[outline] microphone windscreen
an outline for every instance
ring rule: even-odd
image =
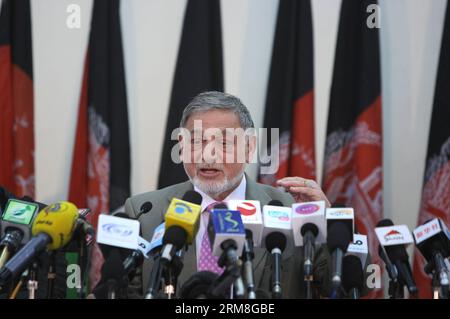
[[[301,229],[301,235],[304,236],[305,236],[306,232],[310,231],[315,237],[317,236],[319,231],[317,226],[315,224],[311,223],[307,223],[303,225]]]
[[[283,233],[279,232],[273,232],[268,235],[267,235],[265,243],[268,251],[272,251],[274,248],[278,248],[283,252],[286,246],[287,239],[285,235]]]
[[[348,246],[351,242],[352,235],[349,230],[344,223],[340,222],[335,222],[330,225],[327,231],[327,245],[331,253],[338,248],[345,252],[347,251]]]
[[[36,215],[32,225],[32,235],[35,236],[40,233],[46,233],[52,240],[48,247],[51,250],[56,250],[66,245],[72,237],[78,217],[78,210],[76,206],[69,202],[62,201],[50,205]]]
[[[278,206],[282,207],[283,205],[281,201],[277,200],[272,200],[266,205],[273,206]]]
[[[177,249],[178,250],[182,248],[185,244],[187,239],[187,234],[185,230],[181,227],[176,225],[173,225],[166,229],[163,239],[163,244],[173,244]]]
[[[141,206],[140,209],[140,213],[144,213],[144,214],[148,212],[152,209],[153,205],[150,201],[146,201],[148,202],[144,202]]]
[[[188,190],[184,195],[182,199],[183,200],[194,204],[201,205],[202,200],[202,196],[197,192],[193,190]]]
[[[394,224],[391,219],[383,219],[379,221],[376,227],[381,227],[394,226]]]
[[[228,209],[228,206],[224,203],[219,203],[212,208],[214,209]]]
[[[108,258],[105,261],[102,267],[101,273],[102,275],[102,279],[112,279],[121,280],[121,278],[125,275],[125,271],[123,265],[123,263],[120,251],[118,248],[113,248],[109,254]]]
[[[343,258],[342,278],[343,276],[343,285],[346,291],[348,291],[353,288],[357,288],[361,291],[363,289],[364,279],[364,274],[361,262],[359,258],[353,255],[348,255]]]

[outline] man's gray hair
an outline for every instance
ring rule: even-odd
[[[216,91],[209,91],[201,93],[194,97],[184,110],[182,116],[180,123],[180,127],[185,127],[188,117],[196,112],[203,112],[214,109],[223,110],[229,110],[234,112],[239,118],[241,126],[244,130],[255,127],[249,111],[246,106],[242,103],[240,99],[230,94]]]

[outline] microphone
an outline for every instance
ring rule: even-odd
[[[253,244],[252,231],[248,229],[245,229],[246,236],[245,239],[242,256],[243,264],[243,270],[244,278],[246,282],[247,286],[247,293],[248,299],[256,299],[256,288],[254,282],[253,270],[254,248],[253,250],[254,245]]]
[[[358,299],[360,298],[364,283],[364,277],[363,266],[361,263],[361,259],[354,255],[346,255],[343,259],[343,265],[342,276],[343,282],[342,284],[345,290],[351,299]]]
[[[283,207],[281,202],[278,200],[273,200],[263,207],[263,226],[264,224],[263,235],[264,240],[263,244],[272,257],[272,263],[271,267],[272,271],[271,282],[271,288],[272,298],[277,299],[282,298],[281,262],[282,258],[282,254],[286,247],[288,238],[292,239],[292,226],[291,224],[292,208],[288,207]]]
[[[379,221],[375,230],[378,239],[389,260],[395,265],[399,275],[399,281],[402,286],[406,285],[410,294],[415,295],[418,293],[418,289],[413,278],[411,268],[409,262],[409,257],[405,247],[414,241],[407,226],[403,225],[394,226],[393,222],[389,219],[384,219]]]
[[[256,299],[256,288],[254,282],[253,267],[254,251],[254,247],[260,247],[263,229],[263,223],[261,210],[259,201],[243,200],[232,200],[227,203],[231,210],[237,210],[240,212],[243,224],[244,224],[246,236],[243,248],[242,258],[243,262],[243,273],[247,288],[247,293],[248,299]]]
[[[15,199],[9,199],[5,206],[5,210],[0,221],[2,225],[1,230],[2,239],[0,245],[3,249],[0,258],[0,268],[4,266],[4,265],[11,255],[15,253],[21,245],[23,245],[29,241],[31,237],[31,225],[35,215],[40,210],[37,204]]]
[[[354,212],[352,208],[326,208],[327,234],[327,245],[332,257],[332,285],[334,290],[333,294],[338,292],[342,282],[342,263],[343,257],[346,252],[349,245],[353,241],[354,227]]]
[[[280,232],[276,231],[271,233],[266,237],[265,244],[267,250],[271,253],[272,257],[272,274],[271,278],[272,296],[275,299],[282,299],[281,263],[282,254],[286,246],[286,236]]]
[[[304,277],[305,281],[313,281],[313,264],[315,252],[315,244],[321,244],[326,242],[326,233],[325,208],[325,201],[317,201],[315,202],[311,202],[292,205],[292,227],[295,246],[303,246]]]
[[[366,235],[358,234],[354,234],[353,237],[354,238],[353,242],[348,245],[346,256],[351,255],[357,257],[360,261],[363,268],[365,267],[368,256],[369,251],[368,250],[368,242],[367,237]]]
[[[181,200],[173,197],[165,215],[165,226],[166,228],[163,240],[164,245],[161,252],[161,261],[167,263],[171,261],[176,252],[187,244],[191,244],[198,230],[199,223],[199,219],[201,212],[201,206],[202,198],[200,194],[194,191],[187,191]]]
[[[93,289],[93,293],[97,299],[117,299],[118,291],[120,299],[120,291],[124,284],[124,278],[126,274],[125,270],[123,266],[121,253],[120,249],[113,247],[110,251],[102,266],[101,273],[101,280],[99,284]]]
[[[260,203],[259,201],[247,200],[231,200],[227,203],[230,210],[236,210],[240,212],[241,216],[245,229],[251,230],[254,247],[260,247],[262,238],[263,226],[263,220]]]
[[[226,264],[231,265],[235,265],[238,260],[238,254],[242,254],[245,238],[245,231],[240,212],[226,209],[216,208],[212,210],[210,215],[207,230],[211,245],[213,255],[218,257],[225,256],[219,259],[219,266],[223,268]]]
[[[160,250],[163,244],[163,239],[165,232],[165,223],[163,222],[162,224],[155,228],[152,239],[150,243],[150,254],[153,255],[153,265],[150,276],[147,291],[144,299],[153,299],[158,298],[158,292],[161,281],[162,271]]]
[[[218,280],[219,276],[215,273],[207,271],[200,271],[191,276],[182,286],[180,290],[180,299],[208,299],[215,298],[226,299],[227,297],[226,292],[219,296],[215,296],[211,294],[211,288],[216,281]]]
[[[136,220],[140,218],[140,216],[147,213],[152,209],[153,205],[151,202],[147,201],[148,202],[145,202],[141,205],[140,210],[136,217],[135,218]]]
[[[448,289],[449,283],[448,271],[445,262],[445,258],[449,257],[450,253],[450,233],[446,226],[441,219],[436,218],[416,228],[413,233],[416,246],[427,261],[430,266],[426,268],[434,268],[434,271],[438,278],[440,286]]]
[[[56,250],[62,247],[68,243],[72,236],[78,216],[78,210],[74,204],[67,202],[58,202],[47,207],[36,215],[32,225],[32,237],[28,243],[10,259],[0,271],[0,286],[7,284],[18,275],[22,273],[25,268],[29,265],[34,258],[38,256],[46,250]]]

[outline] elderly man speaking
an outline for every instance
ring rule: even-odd
[[[125,203],[126,213],[131,217],[137,217],[142,204],[149,201],[153,204],[152,211],[139,217],[143,235],[147,238],[152,236],[155,229],[164,220],[164,216],[172,198],[182,198],[187,191],[194,190],[202,196],[202,215],[209,214],[208,207],[217,202],[226,203],[231,200],[255,200],[264,205],[276,199],[289,208],[293,203],[323,200],[329,205],[327,198],[315,181],[297,177],[287,177],[277,181],[278,188],[256,182],[244,173],[246,166],[252,159],[256,149],[257,141],[255,136],[250,134],[245,135],[244,142],[240,144],[236,135],[229,136],[228,131],[247,131],[254,128],[253,120],[248,110],[238,98],[229,94],[214,91],[198,94],[184,109],[180,124],[178,151],[172,152],[180,155],[186,173],[189,179],[185,182],[131,197]],[[178,285],[182,285],[196,272],[205,270],[213,272],[220,272],[212,255],[208,236],[205,237],[207,218],[200,218],[199,229],[193,244],[186,253],[183,260],[184,266],[178,278]],[[302,250],[289,244],[283,255],[281,276],[284,298],[300,298],[304,296],[302,261]],[[270,284],[270,259],[262,248],[255,248],[254,280],[259,291],[268,291]],[[128,287],[129,297],[140,297],[147,291],[153,260],[146,260]],[[317,253],[315,260],[316,278],[319,285],[326,286],[328,278],[328,252],[323,246]],[[206,263],[201,262],[205,254],[208,261],[214,261]]]

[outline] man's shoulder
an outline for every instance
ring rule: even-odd
[[[154,208],[156,206],[166,205],[169,199],[175,197],[182,197],[187,190],[192,189],[192,184],[188,181],[168,186],[164,188],[143,193],[132,196],[127,199],[125,204],[125,208],[128,214],[132,210],[135,214],[139,212],[141,205],[146,202],[151,202]]]

